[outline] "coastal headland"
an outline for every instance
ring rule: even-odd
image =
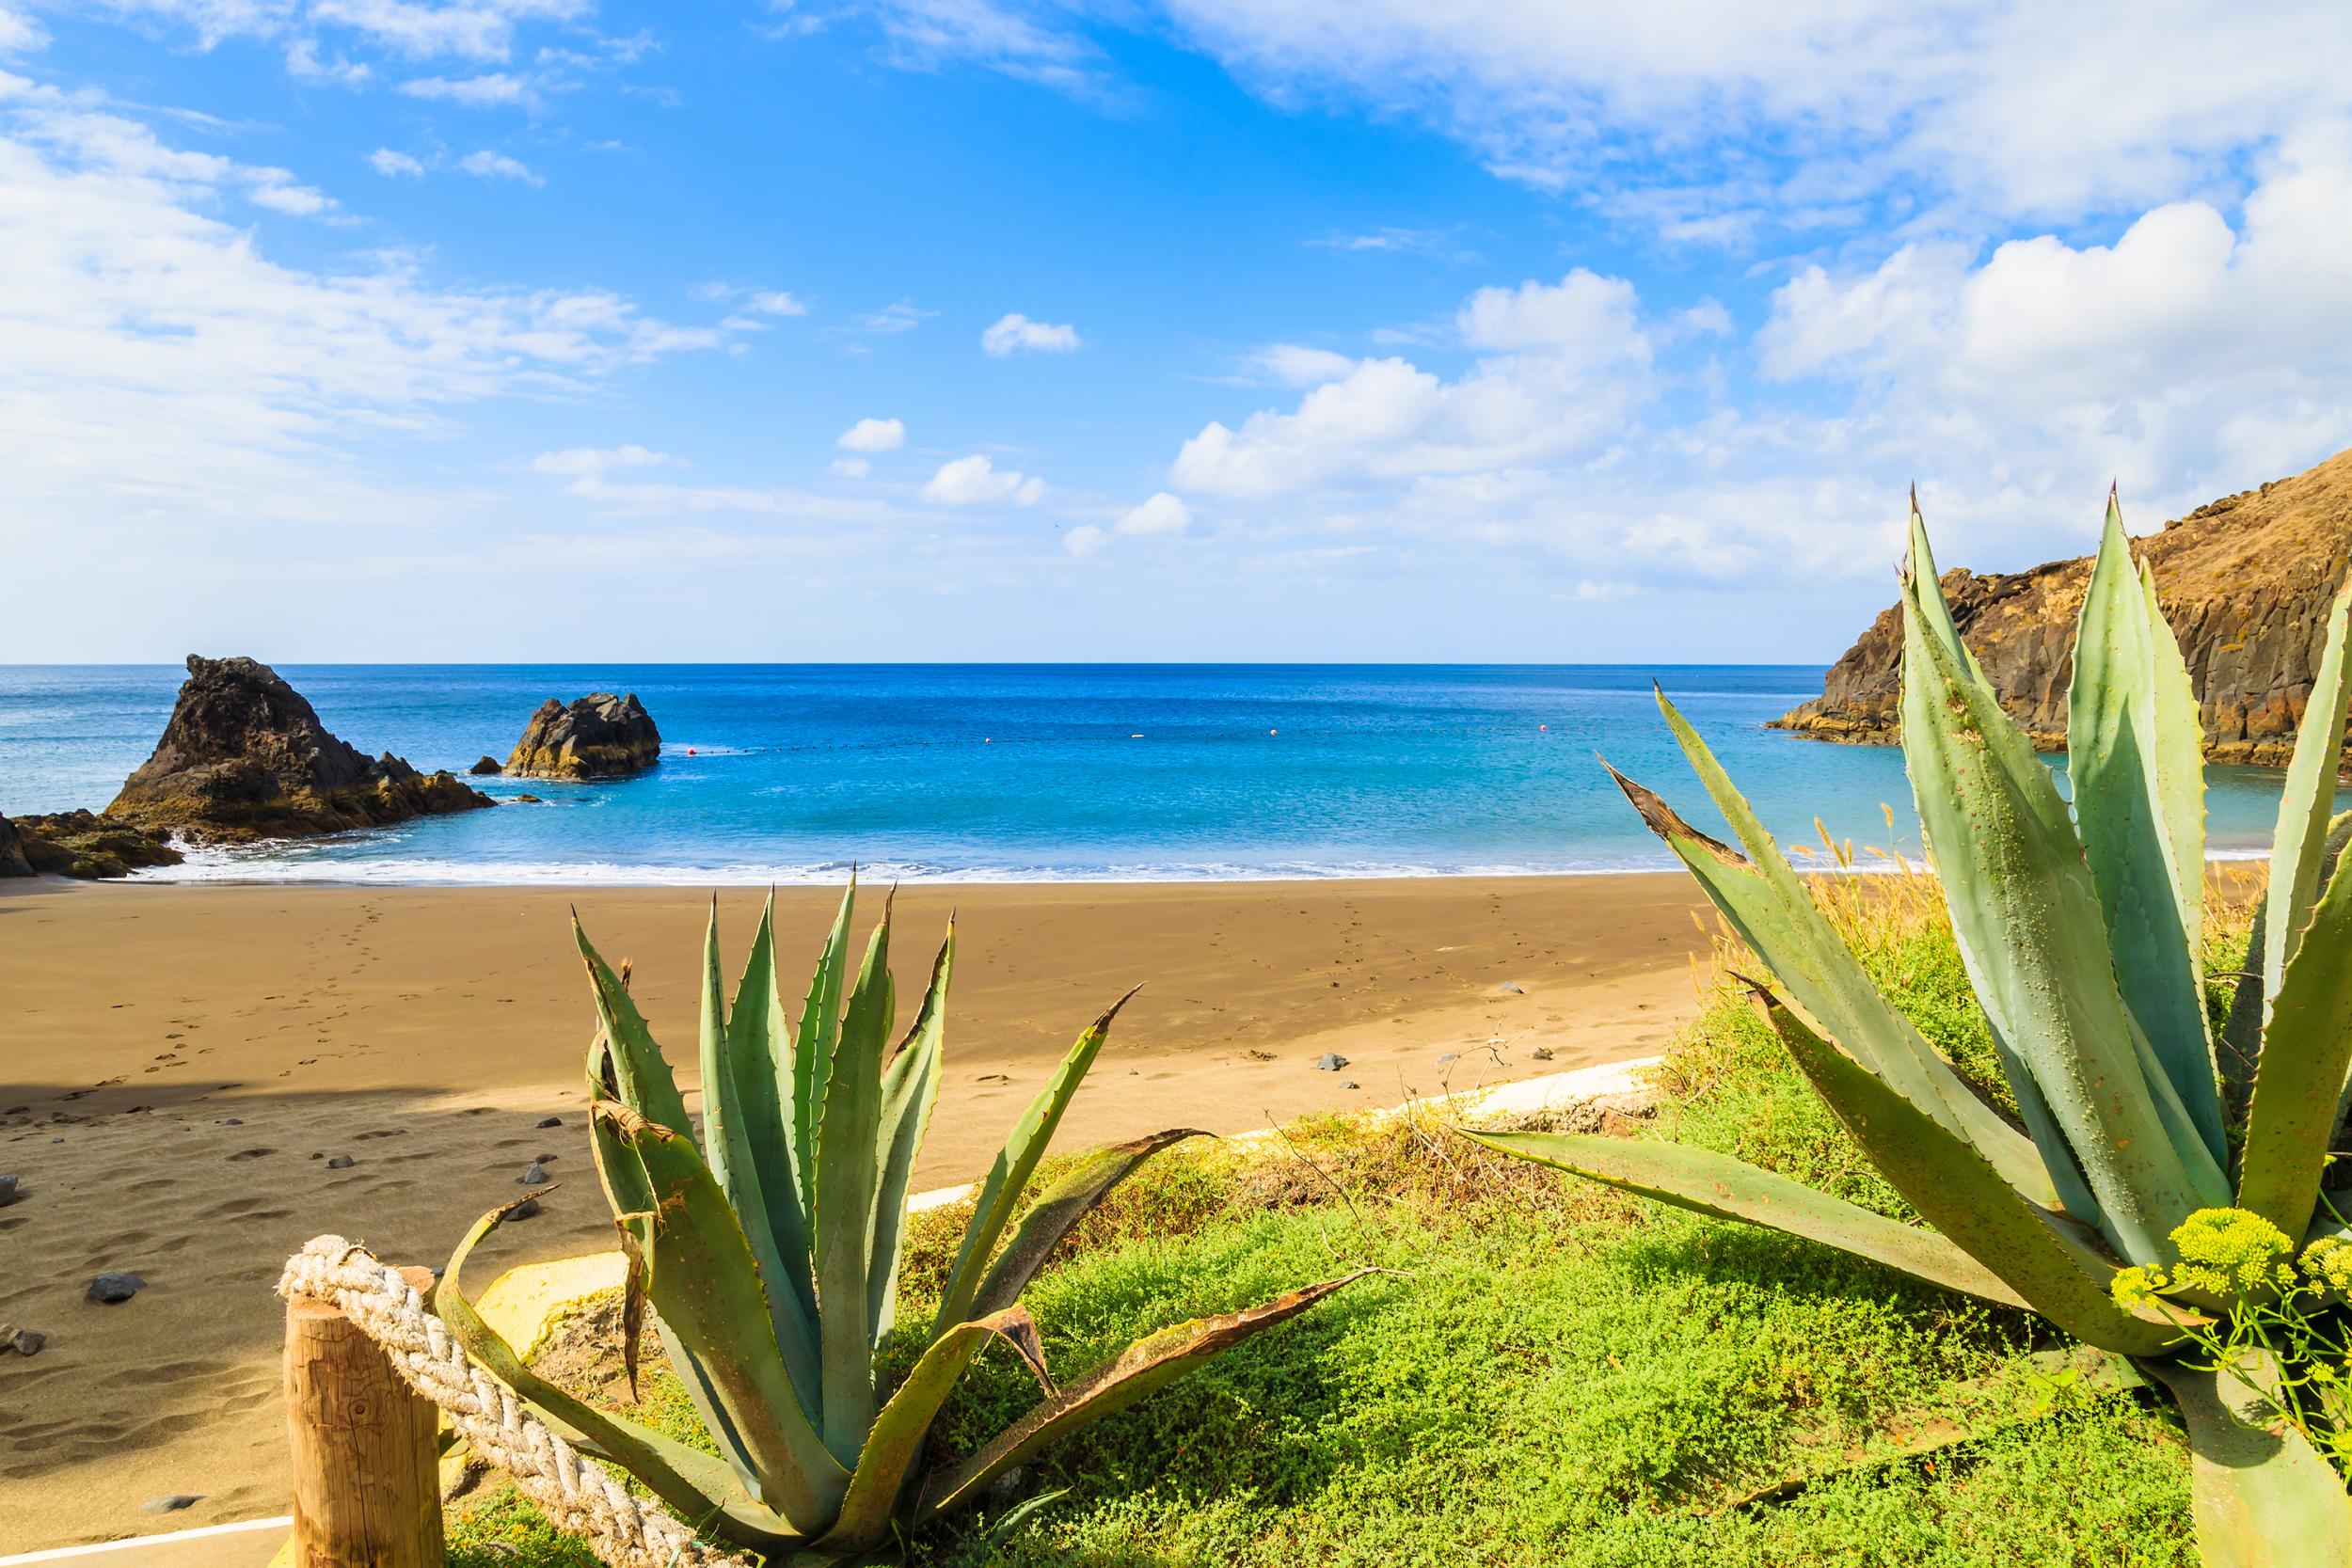
[[[25,1550],[281,1513],[284,1488],[275,1282],[285,1257],[314,1234],[339,1231],[398,1261],[437,1265],[473,1216],[530,1190],[548,1194],[541,1215],[501,1231],[489,1266],[609,1245],[610,1220],[587,1157],[580,1065],[592,1022],[568,923],[573,906],[604,954],[635,960],[634,990],[687,1085],[694,1082],[695,978],[709,895],[692,889],[87,885],[43,879],[0,890],[0,1172],[19,1176],[24,1196],[0,1213],[0,1321],[46,1334],[40,1354],[11,1365],[0,1411],[0,1540]],[[975,1178],[1072,1039],[1102,1007],[1142,982],[1056,1142],[1067,1151],[1175,1125],[1229,1134],[1323,1109],[1361,1108],[1657,1052],[1693,1006],[1692,958],[1708,947],[1694,888],[1678,874],[1353,881],[907,886],[896,895],[893,950],[905,1016],[953,910],[959,933],[944,1092],[917,1187]],[[796,987],[817,953],[839,891],[791,887],[776,894],[780,948]],[[719,896],[725,962],[739,961],[761,895],[735,888]],[[147,1287],[117,1306],[84,1299],[92,1276],[135,1272]],[[883,909],[878,886],[860,895],[859,940]],[[543,1154],[552,1191],[516,1180]],[[167,1514],[140,1509],[173,1494],[198,1500]]]

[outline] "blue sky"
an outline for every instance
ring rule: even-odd
[[[1689,0],[1634,10],[1411,0],[875,0],[875,4],[627,6],[586,0],[0,0],[0,540],[21,590],[0,623],[0,661],[170,660],[192,649],[284,659],[966,659],[1829,660],[1887,598],[1904,484],[1916,478],[1946,562],[2009,569],[2090,546],[2110,476],[2137,529],[2352,446],[2352,23],[2341,6],[1945,7],[1815,0],[1759,9]]]

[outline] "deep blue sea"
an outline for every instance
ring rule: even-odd
[[[280,666],[335,732],[363,749],[460,771],[484,752],[503,757],[541,701],[607,689],[638,693],[665,738],[660,766],[628,782],[580,785],[477,780],[504,801],[528,791],[545,800],[327,840],[200,853],[157,879],[501,883],[833,881],[855,862],[878,878],[978,880],[1247,879],[1603,871],[1673,865],[1598,767],[1597,751],[1711,831],[1723,831],[1651,704],[1649,681],[1661,680],[1784,841],[1817,841],[1814,818],[1860,845],[1915,851],[1918,838],[1899,752],[1811,742],[1764,729],[1764,721],[1820,690],[1820,668],[1773,666]],[[176,667],[0,667],[0,814],[102,806],[155,743],[183,673]],[[2251,852],[2267,842],[2277,794],[2275,773],[2214,768],[2209,829],[2216,852]]]

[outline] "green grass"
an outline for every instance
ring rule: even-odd
[[[1388,1270],[1041,1455],[981,1515],[939,1526],[914,1542],[911,1561],[957,1568],[1161,1568],[1183,1564],[1862,1565],[2192,1564],[2185,1455],[2171,1416],[2153,1401],[2055,1390],[2027,1357],[2059,1343],[2046,1327],[1792,1239],[1666,1210],[1477,1149],[1423,1117],[1378,1125],[1335,1117],[1303,1122],[1272,1152],[1189,1145],[1161,1157],[1117,1193],[1025,1298],[1065,1380],[1148,1331],[1368,1265]],[[1646,1132],[1726,1149],[1894,1215],[1907,1212],[1805,1087],[1735,987],[1722,986],[1661,1073],[1669,1101]],[[1939,911],[1898,888],[1843,900],[1839,919],[1899,1005],[1968,1073],[1997,1085],[1991,1046]],[[508,1494],[496,1494],[452,1526],[458,1568],[547,1568],[585,1562]],[[985,1354],[934,1434],[942,1458],[975,1448],[1039,1397],[1010,1355]],[[962,1217],[949,1212],[914,1228],[903,1321],[922,1324]],[[996,1542],[984,1515],[1057,1487],[1069,1494]],[[663,1372],[653,1373],[647,1404],[664,1423],[691,1427],[691,1414]],[[1814,1478],[1788,1495],[1748,1506],[1724,1506],[1792,1475]],[[1901,1453],[1921,1433],[1964,1435],[1922,1458]]]

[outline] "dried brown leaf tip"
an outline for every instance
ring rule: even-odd
[[[1744,866],[1749,863],[1744,856],[1690,824],[1660,796],[1619,772],[1604,761],[1602,765],[1654,833],[1670,842],[1679,840],[1693,843],[1725,864]]]

